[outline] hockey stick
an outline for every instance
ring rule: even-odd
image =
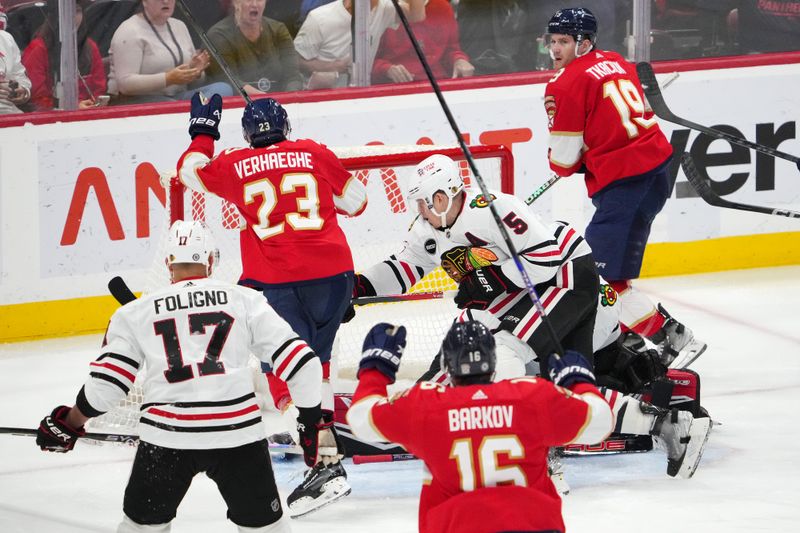
[[[702,199],[709,204],[714,206],[732,209],[748,211],[792,218],[800,218],[800,212],[793,211],[786,209],[778,209],[739,203],[726,200],[722,198],[714,192],[711,186],[710,179],[701,175],[689,153],[685,153],[681,155],[681,166],[689,182]]]
[[[440,290],[436,292],[424,292],[393,295],[377,296],[369,296],[353,298],[352,301],[353,305],[366,305],[380,303],[391,303],[407,301],[416,301],[438,299],[442,299],[444,295]]]
[[[121,305],[125,305],[130,302],[135,300],[137,298],[127,285],[125,281],[119,276],[116,276],[108,282],[108,289],[110,293]]]
[[[530,205],[537,199],[553,186],[561,177],[554,173],[551,178],[532,193],[525,201],[526,205]]]
[[[419,459],[414,454],[378,454],[376,455],[353,455],[352,458],[354,465],[363,464],[389,462],[415,460]]]
[[[79,438],[102,443],[121,444],[132,446],[136,446],[139,441],[139,436],[130,434],[103,433],[87,432]],[[274,443],[270,442],[269,447],[270,453],[293,454],[303,454],[302,449],[296,445]],[[17,436],[37,437],[37,429],[12,427],[0,427],[0,434],[7,434]]]
[[[513,260],[523,280],[527,291],[544,324],[545,328],[554,344],[556,354],[563,354],[563,349],[559,338],[556,333],[530,278],[521,262],[520,256],[514,244],[511,240],[506,227],[502,222],[470,151],[444,97],[422,49],[398,0],[392,0],[397,14],[411,42],[443,111],[484,197],[487,201],[491,213]]]
[[[696,130],[715,138],[726,140],[731,143],[746,147],[766,154],[794,162],[800,170],[800,158],[764,145],[754,143],[743,138],[726,133],[717,129],[704,126],[677,116],[667,106],[651,65],[646,62],[639,62],[636,66],[641,84],[650,106],[656,115],[664,120]]]
[[[242,85],[235,77],[227,64],[194,17],[184,0],[177,0],[177,5],[186,18],[193,30],[197,33],[209,52],[217,62],[223,72],[229,80],[238,91],[248,104],[252,103],[251,97],[247,94]]]

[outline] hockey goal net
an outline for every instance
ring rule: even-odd
[[[347,169],[367,187],[368,207],[359,217],[339,217],[339,222],[346,235],[353,254],[355,270],[359,272],[401,250],[409,227],[415,216],[414,207],[407,204],[406,195],[409,181],[416,165],[431,154],[445,154],[457,160],[467,187],[476,186],[474,177],[459,147],[426,145],[404,146],[374,145],[357,147],[332,148]],[[400,374],[400,379],[417,379],[427,368],[438,351],[442,338],[458,312],[452,301],[456,287],[441,269],[437,268],[409,289],[410,296],[391,298],[389,302],[356,306],[356,318],[340,327],[334,347],[334,387],[338,390],[351,389],[345,382],[355,377],[364,337],[373,325],[382,321],[405,325],[408,330],[408,341]],[[236,283],[241,272],[238,236],[245,223],[234,206],[215,196],[186,189],[172,177],[169,190],[170,223],[182,219],[202,220],[210,227],[220,250],[220,260],[213,277]],[[513,156],[507,147],[479,145],[470,149],[481,176],[489,189],[513,192]],[[94,427],[131,427],[131,418],[138,420],[138,408],[141,403],[141,391],[136,386],[120,409],[97,419]],[[161,237],[147,281],[146,291],[169,284],[164,264],[166,237],[166,231]],[[308,257],[312,262],[320,258]]]

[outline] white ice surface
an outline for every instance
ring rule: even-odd
[[[693,366],[702,376],[702,403],[721,425],[714,429],[698,472],[690,481],[666,477],[666,458],[661,451],[635,455],[567,459],[567,477],[573,492],[563,500],[565,519],[569,532],[629,533],[800,531],[800,461],[796,450],[800,435],[800,341],[800,266],[641,280],[637,286],[664,303],[668,310],[710,345],[707,351]],[[70,455],[40,453],[32,438],[0,434],[0,533],[34,532],[65,533],[114,531],[121,516],[122,497],[134,449],[80,443]],[[34,427],[54,405],[72,402],[100,341],[98,335],[0,346],[0,426]],[[294,532],[358,533],[362,532],[403,533],[416,531],[420,462],[416,461],[347,467],[354,493],[329,507],[292,523]],[[197,476],[172,525],[175,533],[233,532],[236,528],[225,519],[225,506],[209,478]],[[275,461],[276,478],[284,498],[299,481],[297,462]]]

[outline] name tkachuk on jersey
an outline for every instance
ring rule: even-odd
[[[138,431],[142,441],[169,448],[186,449],[230,448],[263,439],[266,434],[256,397],[248,361],[251,352],[261,360],[270,363],[279,377],[288,382],[297,405],[316,405],[319,401],[319,382],[305,376],[314,365],[305,365],[316,358],[313,351],[267,303],[260,292],[206,278],[183,281],[145,296],[118,309],[112,317],[107,330],[102,355],[91,364],[90,376],[78,396],[78,406],[86,415],[97,416],[113,408],[128,392],[136,379],[143,381],[144,398]]]
[[[662,134],[652,111],[646,103],[634,65],[615,52],[594,50],[575,59],[566,67],[558,71],[547,84],[544,103],[550,134],[549,166],[560,176],[568,176],[578,171],[585,165],[587,190],[590,196],[616,180],[639,175],[649,171],[666,161],[672,152],[672,147]]]

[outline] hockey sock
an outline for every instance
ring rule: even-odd
[[[323,362],[322,367],[321,407],[323,411],[334,411],[334,396],[333,389],[330,378],[330,362]]]
[[[643,413],[640,406],[642,402],[632,397],[623,395],[622,393],[603,387],[601,391],[605,397],[612,409],[615,421],[615,426],[614,431],[618,433],[638,435],[648,435],[656,418],[654,414]]]
[[[608,281],[609,285],[616,290],[619,296],[620,314],[620,321],[626,330],[631,330],[645,337],[650,337],[661,329],[664,323],[664,316],[656,308],[646,295],[632,286],[629,280],[621,280],[617,281]]]
[[[269,388],[275,407],[280,411],[284,410],[291,400],[289,390],[287,384],[279,378],[272,372],[266,372],[266,377]]]

